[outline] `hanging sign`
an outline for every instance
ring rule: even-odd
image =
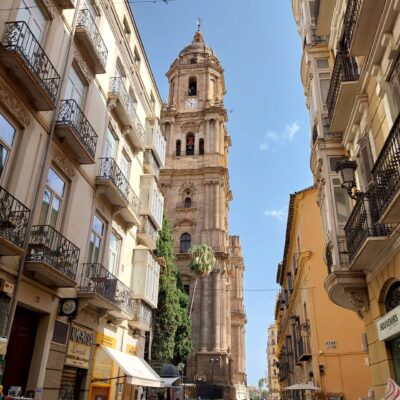
[[[378,338],[380,341],[387,340],[391,338],[400,334],[400,306],[398,306],[392,310],[383,316],[383,317],[376,321],[377,332],[378,334]]]

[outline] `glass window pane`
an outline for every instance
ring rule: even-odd
[[[329,64],[328,59],[319,59],[315,62],[317,62],[317,65],[318,69],[327,69],[329,68]]]
[[[49,170],[47,181],[47,185],[61,196],[64,196],[65,183],[57,173],[51,168]]]
[[[93,232],[91,232],[89,245],[88,258],[88,262],[93,262],[94,247],[94,243],[95,237]]]
[[[104,229],[104,223],[96,216],[94,216],[93,223],[93,227],[94,231],[98,233],[101,237],[103,235]]]
[[[38,223],[40,224],[38,225],[45,225],[47,217],[50,204],[51,194],[47,189],[46,189],[44,193],[39,219]]]
[[[56,226],[59,213],[60,205],[60,201],[58,198],[54,197],[52,203],[52,207],[50,216],[49,225],[55,228]]]
[[[93,261],[94,262],[98,262],[100,253],[101,242],[101,238],[97,236],[95,238],[94,248]]]
[[[349,198],[346,192],[346,190],[340,187],[335,187],[334,190],[334,194],[336,206],[337,216],[338,220],[338,224],[345,224],[350,214],[350,209]]]
[[[7,148],[2,145],[0,141],[0,175],[1,175],[5,166],[6,160],[7,160],[8,152]]]
[[[0,115],[0,137],[3,142],[10,147],[12,146],[14,140],[15,130],[14,128],[1,113]]]

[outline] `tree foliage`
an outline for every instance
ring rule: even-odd
[[[185,362],[188,355],[192,350],[191,327],[191,322],[187,315],[187,311],[189,303],[189,299],[186,293],[184,292],[179,273],[176,267],[173,249],[173,236],[169,226],[168,219],[164,216],[162,229],[159,234],[156,251],[156,255],[160,258],[163,265],[160,276],[158,300],[158,307],[155,311],[153,321],[153,329],[152,358],[177,365]]]

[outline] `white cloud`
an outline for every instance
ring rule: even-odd
[[[263,142],[259,144],[258,148],[263,151],[264,151],[270,148],[271,143],[277,143],[284,144],[289,141],[293,141],[300,128],[299,122],[294,121],[286,126],[283,132],[268,131],[264,136]]]
[[[280,221],[281,221],[286,217],[287,211],[287,207],[282,207],[284,208],[268,210],[264,211],[264,215],[278,219]]]

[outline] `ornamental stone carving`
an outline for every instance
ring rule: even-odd
[[[11,115],[15,118],[16,122],[21,126],[19,127],[25,128],[30,123],[30,119],[28,116],[28,111],[19,99],[13,94],[4,81],[0,80],[0,101]]]
[[[53,160],[58,166],[68,177],[72,179],[75,175],[75,169],[71,162],[70,162],[58,148],[54,147],[53,150]]]
[[[78,49],[74,48],[74,60],[75,64],[79,71],[83,76],[83,77],[87,84],[90,84],[94,78],[91,72],[83,58],[80,53]]]

